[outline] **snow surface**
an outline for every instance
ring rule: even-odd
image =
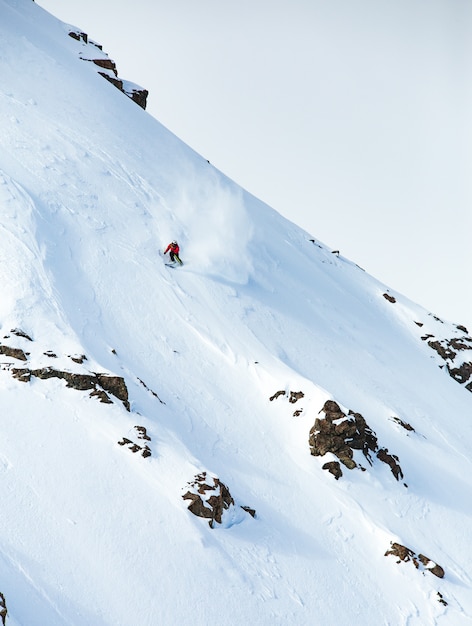
[[[3,494],[0,529],[0,591],[6,596],[8,626],[235,624],[282,625],[464,625],[472,623],[471,393],[447,375],[443,360],[420,338],[428,333],[437,338],[463,337],[465,333],[391,290],[241,189],[96,73],[94,66],[81,60],[84,44],[67,36],[69,28],[29,0],[0,0],[0,208],[1,344],[27,351],[27,363],[0,355],[0,473]],[[383,446],[398,457],[405,476],[398,482],[385,464],[356,459],[367,471],[345,469],[339,482],[321,467],[330,458],[310,456],[307,435],[328,398],[363,415]],[[11,376],[13,367],[51,367],[77,373],[101,372],[125,377],[132,411],[115,398],[107,405],[57,379],[22,382]],[[197,474],[205,471],[228,485],[237,506],[226,511],[221,526],[191,515],[182,497]],[[385,554],[393,540],[426,555],[445,569],[443,580]],[[145,458],[116,443],[125,436],[136,443],[136,424],[147,428],[152,456]],[[180,242],[184,267],[166,268],[159,253],[173,237]],[[268,400],[277,390],[303,391],[305,397],[293,405],[285,398]],[[411,424],[415,431],[406,431],[392,417]],[[255,508],[254,519],[238,505]],[[70,359],[84,353],[87,358],[80,364]],[[20,328],[30,339],[11,332]]]

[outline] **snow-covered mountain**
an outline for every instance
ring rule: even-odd
[[[302,625],[467,625],[472,621],[472,477],[472,338],[465,327],[442,320],[395,292],[240,188],[169,132],[130,99],[139,88],[127,88],[128,98],[98,74],[108,65],[89,63],[98,48],[30,0],[0,0],[0,271],[2,291],[0,302],[0,475],[3,495],[0,530],[0,619],[9,626]],[[166,267],[161,252],[172,238],[179,240],[184,267]]]

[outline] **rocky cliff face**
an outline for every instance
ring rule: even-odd
[[[148,91],[137,84],[119,78],[115,62],[104,53],[101,45],[89,39],[88,34],[78,30],[70,30],[69,36],[81,43],[83,47],[79,52],[80,58],[85,61],[91,62],[99,68],[98,73],[131,99],[138,104],[141,108],[146,109]]]

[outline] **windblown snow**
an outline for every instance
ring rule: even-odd
[[[0,618],[9,626],[82,626],[261,625],[463,626],[472,622],[472,464],[469,456],[472,442],[472,339],[463,326],[443,320],[395,292],[240,188],[187,146],[96,72],[85,43],[67,36],[72,27],[57,20],[30,0],[0,0],[0,280],[0,477],[3,495],[0,530]],[[166,268],[161,253],[171,238],[179,241],[184,267]]]

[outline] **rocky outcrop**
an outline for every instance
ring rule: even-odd
[[[0,354],[23,361],[27,361],[28,359],[27,354],[23,350],[19,348],[15,348],[4,345],[0,345]]]
[[[279,390],[269,398],[270,402],[282,396],[283,397],[288,398],[289,403],[294,404],[299,400],[304,397],[304,393],[301,391],[296,392],[294,391],[287,392],[284,390]],[[293,414],[293,416],[299,416],[303,413],[303,408],[301,408],[296,410]]]
[[[472,338],[468,335],[464,335],[447,339],[437,339],[431,334],[427,333],[420,338],[428,343],[426,344],[437,353],[446,363],[446,367],[447,371],[452,378],[465,386],[467,390],[472,391],[472,361],[467,359],[472,357],[472,342]],[[467,331],[465,327],[458,327],[456,328]]]
[[[18,368],[11,368],[12,376],[22,382],[30,382],[31,378],[33,377],[45,380],[52,378],[56,378],[65,380],[68,387],[80,390],[92,390],[91,395],[97,397],[102,402],[111,403],[108,392],[120,400],[128,411],[130,410],[127,387],[123,378],[121,377],[98,373],[86,374],[82,374],[63,371],[50,367],[38,368],[40,369]]]
[[[325,418],[316,418],[315,423],[310,431],[309,438],[310,453],[314,456],[323,456],[328,453],[332,453],[347,469],[353,469],[360,466],[354,459],[354,451],[361,451],[368,462],[372,466],[374,456],[388,465],[396,479],[400,480],[403,476],[398,457],[389,453],[387,448],[379,448],[377,437],[361,414],[349,411],[349,417],[343,412],[335,401],[328,400],[321,410],[325,414]],[[335,461],[324,464],[323,468],[329,471],[338,479],[343,475],[339,463]]]
[[[227,486],[216,477],[207,477],[207,472],[203,472],[195,476],[194,480],[188,483],[188,491],[181,497],[185,500],[191,500],[187,509],[195,515],[209,520],[210,528],[213,528],[215,523],[221,524],[224,512],[236,506],[233,498]],[[239,506],[239,509],[244,511],[255,517],[255,510],[246,506]]]
[[[82,60],[90,62],[100,68],[99,74],[142,108],[146,110],[147,100],[149,92],[140,86],[122,79],[118,77],[118,73],[115,62],[104,53],[101,45],[89,39],[87,34],[79,30],[71,30],[68,35],[79,42],[81,42],[85,49],[80,51],[79,55]]]
[[[421,571],[428,571],[439,578],[443,578],[445,574],[444,570],[441,566],[422,554],[417,554],[412,550],[401,544],[395,542],[391,542],[391,547],[385,554],[385,556],[393,555],[398,558],[397,563],[406,562],[412,562],[416,568]]]
[[[141,452],[141,456],[146,458],[152,455],[151,449],[147,443],[142,445],[141,445],[126,437],[123,437],[121,441],[118,442],[118,445],[125,446],[134,453]],[[136,438],[142,440],[146,441],[151,442],[151,437],[147,433],[146,428],[142,426],[137,425],[133,428],[136,432]]]

